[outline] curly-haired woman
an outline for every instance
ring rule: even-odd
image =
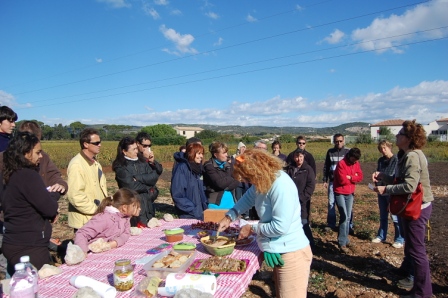
[[[431,277],[429,263],[426,253],[425,239],[426,225],[430,217],[432,210],[433,195],[431,191],[427,161],[426,157],[421,150],[426,143],[426,133],[422,125],[408,120],[403,122],[402,127],[396,136],[396,145],[403,153],[398,162],[397,168],[394,177],[381,172],[375,172],[372,176],[374,182],[382,181],[386,186],[378,186],[374,189],[381,195],[388,194],[388,195],[401,194],[412,194],[416,189],[420,181],[423,188],[423,201],[421,207],[421,213],[419,218],[415,220],[400,218],[403,228],[403,232],[405,240],[405,258],[411,258],[414,275],[414,281],[410,294],[401,297],[419,297],[428,298],[432,296]],[[394,180],[398,183],[393,184]]]
[[[223,231],[240,215],[254,206],[260,218],[259,223],[252,225],[246,225],[241,228],[239,239],[247,238],[251,233],[255,233],[258,245],[264,253],[264,257],[268,266],[274,267],[274,277],[276,281],[276,297],[306,297],[312,254],[308,239],[305,235],[302,226],[300,203],[296,186],[289,176],[282,170],[284,161],[264,150],[250,149],[237,158],[234,167],[234,178],[253,184],[243,196],[219,223],[219,231]]]

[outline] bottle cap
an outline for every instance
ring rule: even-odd
[[[30,258],[27,254],[26,256],[22,256],[20,259],[20,262],[25,263],[26,262],[30,262]]]
[[[16,264],[15,265],[15,269],[16,271],[21,270],[23,270],[25,267],[26,266],[22,263],[18,263]]]

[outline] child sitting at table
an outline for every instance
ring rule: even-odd
[[[74,241],[86,254],[90,250],[95,252],[104,251],[124,245],[130,236],[130,218],[140,213],[140,201],[137,193],[127,188],[121,188],[112,196],[104,198],[100,204],[94,216],[82,227],[76,233]],[[98,245],[100,237],[105,242],[100,245],[100,249],[89,248],[89,244],[96,242]]]

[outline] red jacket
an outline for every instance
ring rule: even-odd
[[[355,191],[355,183],[360,183],[363,179],[363,175],[360,164],[358,161],[353,164],[349,164],[349,161],[346,155],[337,165],[334,174],[333,189],[335,193],[344,195],[353,194]],[[347,176],[351,176],[351,179],[348,179]]]

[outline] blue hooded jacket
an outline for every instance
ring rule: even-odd
[[[207,207],[207,199],[205,195],[204,187],[202,178],[202,174],[198,175],[194,174],[186,157],[183,152],[176,152],[173,157],[177,163],[173,171],[171,181],[171,193],[179,218],[195,219],[202,220],[204,217],[203,212]]]

